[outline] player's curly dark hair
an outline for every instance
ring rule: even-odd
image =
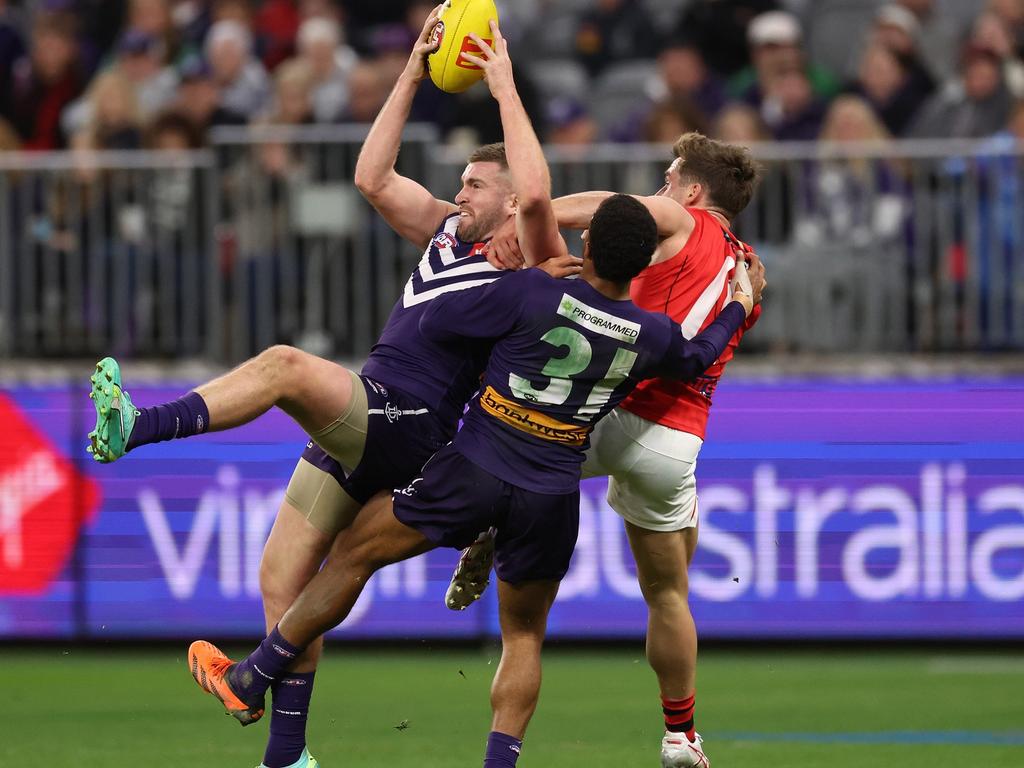
[[[603,201],[591,219],[588,238],[590,256],[593,260],[595,271],[599,277],[617,283],[626,283],[648,266],[658,243],[657,227],[653,217],[644,205],[629,195],[616,194]]]

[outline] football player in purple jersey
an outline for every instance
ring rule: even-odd
[[[429,340],[451,349],[477,350],[484,341],[492,344],[482,386],[472,401],[463,429],[425,465],[421,474],[401,490],[375,496],[336,543],[324,565],[258,648],[243,661],[225,666],[217,649],[199,640],[189,652],[193,671],[239,720],[253,720],[267,688],[287,674],[309,645],[348,615],[370,576],[379,568],[441,546],[464,547],[488,526],[496,527],[496,565],[503,652],[492,689],[493,718],[484,768],[514,766],[540,693],[540,655],[548,612],[569,562],[577,534],[580,467],[591,429],[643,379],[656,376],[694,378],[714,362],[752,310],[764,286],[763,269],[738,269],[730,303],[715,321],[690,342],[667,316],[638,309],[629,299],[629,283],[649,262],[657,244],[657,227],[647,208],[629,196],[618,195],[602,204],[591,222],[580,281],[555,280],[537,269],[518,272],[474,290],[448,293],[432,302],[419,317],[419,329]],[[487,83],[500,108],[511,175],[518,202],[517,230],[524,251],[542,257],[565,253],[551,207],[549,173],[538,141],[515,89],[505,43],[494,24],[494,49],[474,36],[484,58],[466,56],[485,69]]]
[[[404,71],[366,138],[355,171],[355,184],[395,231],[424,251],[360,375],[337,364],[288,346],[274,346],[231,372],[172,402],[138,409],[122,389],[119,365],[109,357],[99,363],[91,381],[98,422],[90,435],[90,449],[98,462],[111,462],[142,445],[241,426],[275,406],[292,416],[311,437],[294,471],[264,551],[259,574],[267,629],[271,629],[319,568],[338,532],[347,527],[365,502],[377,492],[407,485],[435,451],[452,439],[465,404],[477,386],[485,358],[479,351],[443,345],[419,332],[419,318],[435,297],[491,282],[503,274],[488,264],[482,252],[494,229],[516,213],[517,202],[502,145],[489,145],[472,152],[454,203],[437,199],[420,184],[395,172],[395,164],[413,96],[426,74],[426,56],[434,49],[428,38],[437,18],[437,8],[426,21]],[[268,768],[308,768],[316,763],[306,749],[305,730],[316,665],[323,644],[319,640],[308,646],[289,674],[272,686],[273,704],[269,740],[262,764]],[[571,256],[550,266],[557,275],[579,271]],[[262,701],[253,710],[263,712]]]

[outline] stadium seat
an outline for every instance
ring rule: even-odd
[[[644,4],[654,22],[657,29],[669,30],[674,28],[676,23],[690,4],[690,0],[644,0]]]
[[[561,97],[569,97],[582,102],[588,101],[590,82],[590,78],[582,65],[573,59],[546,59],[532,61],[529,65],[529,75],[546,102]]]
[[[804,22],[806,50],[811,62],[832,72],[841,78],[850,74],[858,52],[862,49],[861,41],[879,7],[885,4],[885,0],[821,0],[810,4],[808,14]]]
[[[598,77],[591,90],[594,116],[605,133],[618,125],[646,103],[652,101],[652,90],[660,81],[656,63],[652,60],[639,60],[612,65]]]
[[[544,59],[559,58],[572,54],[575,49],[575,40],[578,23],[578,16],[575,10],[560,5],[543,10],[526,29],[522,35],[522,46],[530,51],[531,56]],[[513,57],[516,51],[512,51]]]

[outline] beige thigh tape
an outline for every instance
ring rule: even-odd
[[[350,525],[361,507],[359,503],[345,492],[334,477],[301,458],[291,477],[285,493],[288,503],[296,509],[316,528],[329,536],[333,536]]]
[[[365,388],[362,381],[356,373],[349,371],[352,381],[352,396],[347,410],[325,428],[311,434],[311,438],[327,453],[341,464],[349,473],[357,467],[364,452],[368,422],[368,403]]]

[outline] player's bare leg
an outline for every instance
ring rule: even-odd
[[[212,431],[228,430],[249,422],[276,406],[295,419],[308,434],[315,435],[346,414],[352,403],[356,379],[348,370],[334,363],[287,346],[278,345],[270,348],[228,373],[171,402],[139,409],[121,388],[120,369],[115,359],[106,358],[98,363],[91,379],[93,399],[97,417],[96,426],[90,433],[90,450],[98,462],[111,462],[140,445]]]
[[[285,500],[282,504],[265,546],[260,565],[260,587],[263,601],[267,633],[271,632],[288,608],[315,575],[328,552],[334,537],[310,524],[305,515]],[[272,685],[271,720],[269,740],[262,765],[268,768],[297,765],[308,766],[316,764],[305,745],[305,728],[316,668],[322,651],[323,639],[318,637],[297,659],[286,677]]]
[[[537,581],[514,585],[498,580],[499,613],[502,641],[502,656],[491,687],[492,726],[487,749],[487,759],[504,760],[495,765],[514,764],[529,722],[536,708],[541,685],[541,652],[546,631],[548,613],[557,594],[559,583],[555,581]]]
[[[352,397],[353,380],[348,371],[340,365],[288,346],[278,345],[269,348],[232,371],[195,389],[205,402],[209,413],[210,431],[226,430],[248,423],[275,406],[292,416],[307,433],[313,433],[324,428],[347,409]]]
[[[697,633],[688,602],[688,568],[697,545],[697,528],[688,528],[671,532],[658,532],[645,529],[626,522],[626,528],[637,569],[638,579],[648,610],[647,654],[648,660],[657,677],[666,714],[666,736],[663,742],[662,761],[666,768],[678,766],[708,766],[708,761],[702,750],[700,737],[694,731],[693,718],[697,652]]]
[[[329,551],[334,538],[310,524],[303,514],[285,500],[281,506],[265,547],[260,565],[260,587],[263,600],[266,625],[268,631],[278,624],[283,615],[315,575]],[[322,637],[311,644],[293,666],[293,672],[307,672],[315,669],[322,649]]]
[[[306,586],[259,648],[238,664],[223,665],[223,655],[208,643],[199,640],[190,647],[189,659],[193,674],[213,685],[230,713],[246,725],[263,716],[255,707],[272,683],[286,673],[311,644],[347,617],[371,575],[384,566],[427,552],[435,546],[420,533],[398,521],[393,514],[390,494],[382,492],[369,501],[349,528],[336,539],[322,568]],[[238,701],[250,706],[239,710]]]

